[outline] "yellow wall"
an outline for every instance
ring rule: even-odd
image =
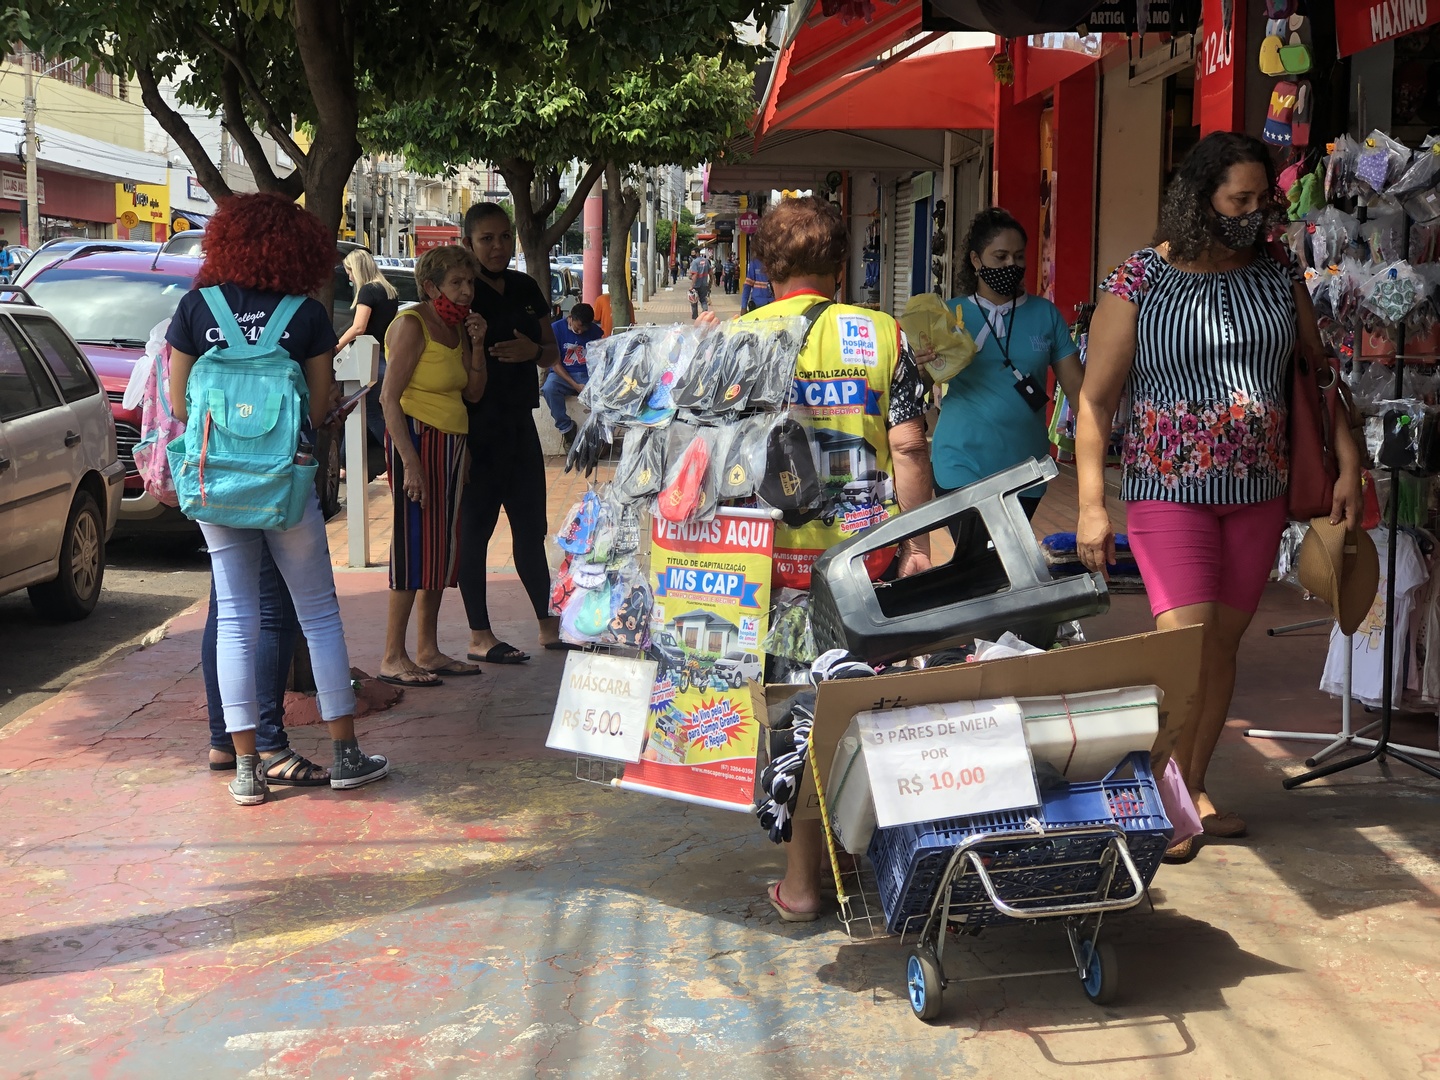
[[[133,228],[142,223],[168,228],[170,224],[169,185],[116,184],[116,211],[117,221],[126,228]]]
[[[138,89],[132,87],[127,101],[49,78],[35,77],[38,124],[60,129],[134,150],[144,151],[144,109],[140,101]],[[21,117],[24,92],[23,69],[18,63],[2,63],[0,67],[0,116]]]

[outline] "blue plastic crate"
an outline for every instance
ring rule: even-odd
[[[1023,829],[1031,816],[1052,828],[1115,823],[1123,829],[1131,854],[1146,886],[1153,879],[1173,831],[1162,805],[1146,753],[1134,753],[1101,781],[1073,783],[1064,791],[1042,792],[1042,807],[1016,810],[877,829],[867,852],[876,872],[882,906],[890,932],[900,933],[909,919],[926,913],[955,847],[971,835]],[[1000,896],[1017,908],[1035,907],[1092,897],[1099,885],[1098,860],[1108,841],[1104,836],[1048,839],[1037,836],[986,849],[983,859]],[[993,907],[973,872],[956,882],[952,895],[952,914],[972,925],[986,925],[1008,919]],[[1107,896],[1118,897],[1130,894],[1128,875],[1121,868],[1117,873]]]

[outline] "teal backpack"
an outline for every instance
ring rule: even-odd
[[[296,462],[301,426],[309,410],[309,393],[302,368],[281,345],[282,334],[305,298],[289,295],[280,301],[255,344],[248,342],[219,287],[200,290],[225,337],[225,345],[213,347],[195,361],[186,386],[188,419],[184,435],[168,444],[167,454],[181,511],[195,521],[237,528],[284,530],[300,522],[314,486],[316,464]]]

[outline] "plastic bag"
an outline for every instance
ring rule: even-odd
[[[1355,174],[1358,181],[1375,194],[1385,193],[1391,182],[1402,176],[1410,160],[1411,153],[1410,149],[1377,128],[1368,135],[1359,149],[1355,162]]]
[[[1388,326],[1398,326],[1417,307],[1424,297],[1425,283],[1409,264],[1398,260],[1383,267],[1361,286],[1362,307]]]
[[[809,329],[809,322],[802,316],[753,320],[749,325],[756,327],[765,343],[763,370],[752,386],[748,404],[750,408],[775,411],[787,408],[790,402],[799,352]]]
[[[964,327],[963,318],[932,292],[911,296],[899,320],[903,330],[916,352],[934,353],[934,359],[922,366],[922,372],[938,384],[949,380],[969,366],[977,350],[974,339]]]
[[[772,607],[769,632],[762,643],[762,649],[768,654],[806,665],[813,663],[820,654],[815,642],[810,620],[810,594],[782,588],[780,596]],[[807,670],[805,681],[809,682]]]
[[[664,484],[655,501],[655,515],[673,523],[689,523],[713,518],[717,505],[715,477],[711,464],[714,454],[716,432],[714,428],[675,424],[670,427],[666,453],[666,475]]]
[[[975,642],[975,651],[972,659],[976,662],[1039,654],[1044,651],[1018,638],[1013,632],[1005,631],[995,643],[978,639]]]
[[[643,428],[631,431],[626,435],[613,482],[618,493],[625,499],[638,500],[649,498],[659,494],[664,482],[666,432],[653,429]]]
[[[1368,209],[1367,220],[1360,225],[1360,239],[1369,251],[1369,258],[1372,263],[1389,263],[1404,258],[1408,236],[1408,221],[1404,210],[1398,201],[1387,195],[1375,200]]]
[[[778,419],[772,414],[762,414],[743,419],[738,423],[723,429],[717,448],[717,497],[721,499],[742,499],[754,496],[765,467],[769,432]]]

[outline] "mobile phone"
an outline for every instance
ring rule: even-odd
[[[325,422],[329,423],[337,419],[358,403],[363,400],[371,387],[367,384],[358,390],[342,399],[328,414]]]

